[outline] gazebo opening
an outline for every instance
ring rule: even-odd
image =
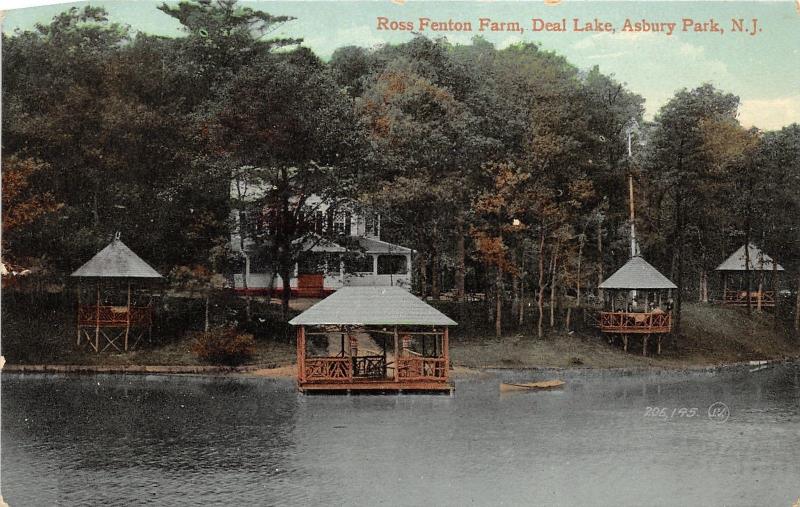
[[[677,288],[674,284],[640,256],[633,257],[599,286],[604,295],[604,310],[599,313],[599,328],[602,333],[622,336],[624,350],[628,350],[628,339],[631,334],[641,335],[643,355],[647,355],[647,345],[650,335],[657,335],[657,353],[661,354],[661,339],[663,335],[671,332],[672,316],[671,291]]]
[[[113,241],[82,266],[69,276],[78,278],[77,297],[77,347],[87,347],[97,353],[111,349],[120,352],[134,349],[146,334],[149,340],[152,334],[153,308],[151,297],[142,291],[133,291],[133,284],[140,286],[145,282],[162,279],[161,275],[140,258],[123,243],[117,233]]]
[[[297,345],[298,385],[301,392],[318,391],[411,391],[452,392],[452,386],[449,382],[449,327],[457,324],[448,317],[402,288],[396,287],[344,287],[291,320],[290,324],[297,327]]]
[[[775,289],[779,280],[780,273],[784,271],[783,267],[751,243],[741,247],[715,269],[721,276],[722,280],[721,303],[725,305],[738,306],[753,306],[757,309],[775,307],[776,303],[776,293]]]

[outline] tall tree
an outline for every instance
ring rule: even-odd
[[[678,288],[675,303],[675,333],[680,333],[682,303],[687,285],[686,274],[686,260],[693,257],[694,251],[687,237],[687,230],[698,225],[698,219],[707,207],[703,205],[708,184],[714,180],[713,158],[707,149],[707,127],[710,122],[723,123],[735,121],[739,100],[736,96],[721,92],[708,83],[693,90],[681,90],[660,110],[655,119],[656,124],[653,130],[648,163],[654,174],[654,179],[664,193],[664,198],[661,202],[671,219],[672,262],[674,267],[674,280]]]
[[[324,68],[323,63],[304,48],[290,53],[262,56],[239,72],[225,88],[218,109],[214,111],[210,139],[228,166],[247,173],[248,179],[260,181],[264,186],[263,197],[251,201],[257,218],[260,214],[263,227],[252,237],[266,253],[273,268],[282,278],[284,311],[288,310],[290,294],[290,279],[301,256],[318,237],[316,213],[323,202],[334,210],[338,202],[353,195],[354,182],[357,178],[360,156],[364,154],[365,146],[351,100],[336,84]],[[311,200],[312,195],[321,200]]]

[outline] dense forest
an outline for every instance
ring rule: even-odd
[[[598,68],[578,69],[557,53],[527,42],[500,50],[478,37],[469,46],[417,37],[403,44],[373,48],[341,47],[325,62],[296,40],[272,38],[274,29],[292,18],[277,17],[230,2],[198,1],[158,7],[183,25],[185,37],[155,37],[109,22],[103,8],[72,8],[34,30],[3,35],[3,187],[3,261],[30,269],[33,277],[58,283],[121,232],[126,244],[164,273],[186,273],[199,278],[241,269],[230,248],[231,210],[255,207],[248,216],[269,217],[269,227],[246,223],[278,273],[290,273],[317,218],[302,197],[316,194],[332,202],[354,202],[381,213],[383,238],[415,249],[415,292],[437,298],[445,289],[461,299],[466,292],[481,292],[491,299],[498,334],[508,318],[540,337],[566,317],[562,309],[583,305],[596,296],[598,283],[629,257],[628,176],[634,177],[637,232],[642,255],[680,287],[675,297],[677,323],[682,302],[707,300],[717,281],[712,270],[738,247],[751,241],[787,268],[782,287],[796,291],[800,282],[800,124],[769,132],[743,128],[737,119],[739,100],[735,94],[704,83],[676,92],[650,122],[644,119],[644,99]],[[230,195],[232,177],[269,181],[269,190],[258,201],[239,201]]]

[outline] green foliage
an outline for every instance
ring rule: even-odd
[[[643,98],[597,68],[581,71],[560,55],[525,42],[500,50],[478,37],[466,46],[416,36],[406,43],[373,48],[340,47],[326,63],[293,39],[272,38],[275,28],[294,19],[259,11],[230,0],[200,0],[160,5],[159,10],[185,27],[185,37],[167,38],[132,33],[124,26],[110,23],[103,8],[71,8],[34,30],[3,35],[3,102],[4,198],[18,205],[4,210],[3,255],[32,260],[62,276],[76,268],[120,231],[127,244],[185,290],[203,292],[220,285],[212,273],[226,272],[237,258],[228,246],[233,226],[256,241],[253,253],[288,283],[294,265],[317,236],[319,196],[338,214],[344,202],[381,212],[381,236],[417,251],[416,281],[422,293],[438,293],[445,278],[461,283],[468,272],[475,287],[506,303],[534,293],[541,309],[546,288],[555,307],[567,293],[592,292],[602,278],[624,262],[628,254],[628,174],[634,175],[638,229],[644,256],[682,287],[678,294],[688,296],[714,265],[745,241],[753,241],[791,270],[800,267],[800,201],[800,127],[793,125],[776,132],[747,131],[737,122],[738,97],[709,85],[678,91],[650,124],[643,121]],[[626,127],[634,119],[640,124],[630,160],[627,153]],[[259,195],[235,195],[244,186],[265,188]]]
[[[217,327],[205,332],[195,334],[195,340],[192,346],[192,350],[200,360],[214,364],[230,366],[238,366],[250,360],[255,352],[255,340],[251,334],[243,334],[231,327]]]

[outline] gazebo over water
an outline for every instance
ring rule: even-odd
[[[647,354],[647,342],[650,335],[656,335],[658,340],[657,354],[661,352],[661,335],[671,332],[671,305],[667,302],[672,290],[678,287],[640,256],[636,255],[630,258],[626,263],[598,287],[604,291],[604,310],[599,313],[599,328],[602,333],[622,335],[624,348],[627,352],[629,334],[642,335],[643,356]]]
[[[124,244],[117,233],[113,241],[69,276],[79,278],[78,288],[77,323],[77,346],[86,345],[95,352],[101,352],[111,348],[119,352],[135,348],[146,332],[149,338],[152,332],[153,310],[150,300],[145,304],[134,299],[132,292],[132,284],[162,279],[161,275],[157,272]],[[94,282],[94,289],[86,290],[95,294],[84,294],[83,282],[84,278]],[[87,296],[94,296],[94,304],[83,304],[82,300]],[[127,293],[120,294],[126,285]]]
[[[764,287],[776,287],[778,272],[783,272],[784,268],[750,242],[745,249],[745,244],[718,266],[715,271],[721,273],[723,285],[721,303],[726,305],[739,306],[756,306],[759,310],[763,307],[774,307],[776,303],[776,295],[774,290],[765,290]],[[747,272],[756,274],[757,291],[748,286]]]
[[[301,391],[429,391],[452,392],[452,386],[449,382],[449,327],[457,323],[401,287],[353,287],[342,288],[291,320],[290,324],[297,327],[297,347],[298,385]],[[363,342],[379,344],[381,350],[368,350]]]

